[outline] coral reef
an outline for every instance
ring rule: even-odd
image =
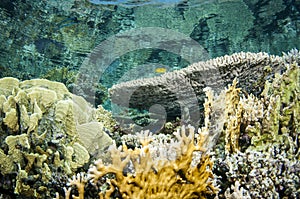
[[[7,77],[0,80],[0,110],[1,120],[0,137],[3,141],[0,146],[0,159],[1,177],[9,176],[16,172],[15,183],[6,191],[26,197],[43,198],[49,197],[57,187],[52,187],[60,181],[56,177],[62,174],[66,178],[72,175],[90,161],[90,158],[96,151],[104,154],[104,149],[112,143],[111,139],[105,132],[105,127],[110,128],[113,123],[111,117],[107,122],[107,113],[100,107],[96,110],[82,98],[71,94],[63,84],[43,79],[36,79],[19,82],[18,79]]]
[[[240,87],[247,91],[256,94],[261,93],[265,81],[271,77],[277,71],[284,69],[285,60],[283,57],[275,56],[264,53],[246,53],[242,52],[209,60],[204,62],[200,62],[192,64],[186,68],[172,72],[166,73],[158,77],[139,79],[114,85],[109,91],[111,97],[112,103],[122,107],[129,107],[141,110],[147,110],[154,104],[159,104],[164,107],[170,119],[174,119],[181,116],[181,110],[188,109],[191,115],[195,114],[196,121],[193,121],[192,125],[197,126],[199,118],[197,115],[198,106],[204,102],[205,94],[203,90],[206,87],[211,87],[217,94],[226,85],[232,82],[234,78],[237,78]]]
[[[194,198],[263,198],[298,198],[300,194],[299,189],[300,180],[299,153],[299,145],[298,138],[300,130],[299,121],[299,113],[300,69],[298,65],[299,54],[296,49],[281,57],[285,60],[282,69],[282,73],[277,73],[264,83],[263,91],[256,95],[248,94],[241,88],[237,88],[238,83],[236,79],[225,89],[218,93],[214,93],[211,87],[204,89],[206,96],[204,104],[204,123],[196,137],[200,137],[196,145],[192,142],[191,127],[188,134],[184,125],[173,135],[152,135],[147,132],[123,136],[123,145],[118,148],[114,145],[110,148],[111,154],[111,162],[107,163],[100,159],[91,166],[87,174],[79,174],[69,181],[69,188],[65,190],[67,199],[77,189],[79,198],[90,198],[85,196],[91,192],[99,193],[100,198],[131,198],[150,197],[159,198],[163,197]],[[208,194],[190,195],[182,190],[176,192],[184,195],[174,195],[173,187],[179,183],[190,192],[193,180],[188,174],[191,173],[209,188]],[[201,174],[200,170],[206,163],[208,153],[211,153],[214,161],[213,172],[214,176]],[[194,173],[188,169],[184,169],[188,164],[190,168],[198,168],[198,174]],[[196,146],[201,146],[200,152],[194,151]],[[209,176],[211,188],[206,182],[208,180],[207,176]],[[180,181],[174,176],[181,177]],[[204,186],[200,186],[202,191]]]
[[[238,89],[236,93],[231,93],[229,99],[236,99],[235,106],[231,106],[226,102],[225,113],[226,120],[224,124],[224,130],[220,132],[221,136],[216,147],[215,166],[213,170],[216,178],[216,183],[220,185],[219,198],[235,198],[235,195],[247,198],[298,198],[300,195],[299,157],[300,152],[298,139],[300,131],[299,121],[300,121],[299,109],[300,103],[300,69],[297,62],[299,59],[299,53],[295,50],[285,56],[289,60],[283,73],[282,74],[276,73],[271,82],[266,81],[263,92],[258,96],[242,94]],[[235,87],[235,81],[232,86]]]
[[[106,164],[100,159],[95,162],[90,168],[86,177],[80,173],[72,179],[70,179],[69,186],[75,185],[80,196],[73,196],[73,198],[84,198],[84,188],[86,183],[90,181],[96,186],[99,180],[105,178],[108,185],[108,189],[100,191],[99,197],[108,199],[117,191],[122,198],[200,198],[204,198],[208,195],[214,193],[218,190],[212,185],[212,174],[210,170],[212,167],[212,163],[206,151],[202,146],[206,139],[207,133],[204,131],[195,132],[193,127],[183,127],[175,133],[176,139],[169,143],[153,139],[152,135],[147,132],[141,132],[138,136],[142,144],[141,148],[129,149],[124,145],[118,148],[114,145],[110,146],[111,158],[112,163]],[[200,158],[196,161],[195,165],[192,165],[194,153],[198,151],[201,152]],[[72,188],[66,189],[66,198],[69,198]],[[107,174],[111,174],[115,177],[112,179],[107,178]],[[194,144],[195,139],[198,141]]]
[[[229,154],[224,158],[218,158],[215,163],[214,173],[219,175],[216,178],[216,182],[219,186],[220,190],[218,198],[232,198],[228,195],[235,194],[239,194],[243,191],[243,195],[248,195],[248,198],[298,198],[300,194],[299,187],[300,178],[299,173],[300,169],[299,164],[299,160],[288,158],[284,152],[274,146],[268,153],[263,153],[255,150],[246,152],[245,153],[239,152],[233,154]],[[236,184],[239,184],[239,189],[237,189]]]
[[[69,181],[69,187],[66,191],[66,198],[74,192],[74,185],[79,194],[79,198],[84,197],[91,192],[100,194],[100,198],[139,198],[141,193],[146,197],[152,197],[156,198],[165,197],[194,198],[193,195],[174,196],[173,183],[174,176],[179,176],[187,182],[193,182],[187,174],[189,170],[177,170],[184,165],[200,169],[205,162],[203,158],[211,152],[214,162],[213,170],[214,178],[210,175],[209,180],[215,179],[208,195],[197,195],[196,198],[203,197],[214,198],[299,198],[300,179],[299,172],[299,143],[298,138],[300,130],[299,121],[299,101],[300,81],[299,54],[298,50],[293,50],[281,57],[274,57],[279,68],[270,74],[269,62],[262,63],[264,74],[270,77],[260,85],[262,91],[255,93],[250,89],[238,88],[238,81],[234,79],[231,85],[219,92],[214,92],[213,88],[206,87],[203,91],[207,94],[204,103],[204,121],[203,126],[199,131],[200,140],[196,143],[206,152],[190,152],[195,150],[190,131],[186,134],[184,126],[173,135],[150,135],[144,132],[133,135],[126,135],[122,137],[123,145],[118,148],[114,145],[110,148],[112,161],[108,163],[100,159],[91,166],[87,175],[79,174]],[[160,193],[168,189],[168,194]],[[133,82],[122,84],[127,86]],[[147,85],[148,79],[143,79]],[[187,162],[187,154],[190,154]],[[168,126],[172,126],[169,121]],[[167,178],[168,182],[163,181]]]
[[[111,114],[101,106],[95,109],[81,97],[71,94],[63,84],[43,79],[34,79],[21,82],[14,78],[0,78],[0,137],[3,141],[0,146],[0,184],[3,189],[12,195],[35,198],[113,198],[248,198],[299,198],[300,194],[299,139],[300,125],[300,69],[299,65],[300,55],[299,51],[293,50],[280,57],[263,54],[241,53],[192,65],[184,71],[207,67],[211,70],[214,63],[241,73],[240,78],[233,78],[229,85],[219,91],[212,85],[203,89],[203,123],[198,130],[191,126],[184,126],[178,119],[175,123],[167,122],[158,134],[153,134],[149,131],[135,132],[131,135],[116,135],[117,140],[113,141],[109,136],[121,130]],[[255,83],[251,82],[252,77],[242,80],[254,71],[258,76]],[[182,73],[192,78],[193,73]],[[158,79],[168,77],[167,73]],[[149,79],[142,79],[147,85]],[[131,85],[132,81],[121,85]],[[175,82],[179,78],[174,74]],[[240,68],[248,71],[241,72]]]

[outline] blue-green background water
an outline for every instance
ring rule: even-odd
[[[166,5],[168,6],[171,4],[178,4],[183,1],[179,0],[137,0],[139,1],[133,0],[90,0],[91,3],[98,5],[113,5],[130,6],[136,6],[153,5],[158,5],[162,6]]]
[[[102,0],[50,0],[46,1],[30,0],[1,0],[0,5],[0,52],[0,77],[11,76],[21,79],[44,78],[65,83],[69,89],[73,89],[76,75],[87,56],[106,40],[124,32],[147,27],[160,28],[174,31],[174,34],[182,34],[198,43],[205,51],[207,59],[243,51],[257,52],[261,51],[279,55],[294,48],[300,48],[300,39],[299,35],[300,23],[300,0],[210,0],[206,1],[198,0],[113,0],[108,1]],[[147,47],[131,51],[129,46],[125,43],[122,48],[127,49],[125,53],[117,57],[105,69],[99,78],[96,95],[98,105],[107,100],[107,89],[118,82],[143,77],[148,77],[163,74],[158,68],[165,68],[167,72],[188,66],[190,62],[178,54],[167,51],[163,49]],[[189,48],[187,44],[182,43],[183,48]],[[172,41],[163,45],[172,46]],[[112,53],[118,49],[109,49]],[[199,61],[205,59],[199,55]],[[156,35],[160,41],[160,35]]]

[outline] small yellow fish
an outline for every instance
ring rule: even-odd
[[[159,67],[155,69],[155,72],[158,73],[164,73],[168,70],[167,69],[163,67]]]

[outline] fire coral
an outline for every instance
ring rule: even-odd
[[[100,160],[96,161],[94,165],[89,170],[87,179],[96,184],[98,180],[109,174],[116,176],[112,179],[105,178],[109,185],[109,189],[99,193],[99,198],[109,199],[114,191],[118,191],[123,199],[148,198],[179,198],[183,199],[190,198],[206,198],[206,194],[211,194],[216,193],[217,189],[213,185],[211,180],[213,176],[211,171],[212,167],[212,163],[204,148],[202,148],[203,144],[206,140],[207,135],[199,129],[199,134],[195,136],[194,128],[190,126],[185,128],[184,125],[181,129],[174,133],[178,141],[170,141],[167,151],[162,147],[167,144],[163,141],[153,144],[153,139],[149,133],[145,133],[140,140],[142,144],[142,148],[129,149],[124,145],[118,148],[114,145],[110,148],[112,163],[107,165]],[[75,185],[79,193],[79,197],[73,196],[73,198],[84,198],[82,186],[86,182],[81,175],[70,180],[69,185]],[[177,156],[173,158],[168,155],[170,151],[171,149]],[[66,191],[66,196],[70,196],[71,188]],[[196,158],[195,153],[198,153],[198,158]],[[196,136],[197,142],[194,141]]]

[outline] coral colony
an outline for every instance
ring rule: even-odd
[[[100,107],[94,108],[82,98],[70,93],[63,84],[43,79],[36,79],[23,81],[13,78],[0,78],[0,102],[1,126],[0,133],[2,142],[0,150],[1,188],[27,198],[71,198],[75,199],[94,198],[215,198],[299,198],[300,194],[299,138],[300,126],[300,70],[299,66],[300,54],[297,50],[293,50],[281,57],[269,55],[265,53],[239,53],[193,64],[185,69],[169,73],[153,78],[122,83],[113,87],[111,93],[121,92],[130,88],[133,84],[143,86],[149,85],[147,90],[142,90],[135,95],[136,104],[150,92],[157,96],[157,101],[163,103],[165,99],[157,88],[160,84],[168,85],[169,76],[176,80],[181,77],[180,73],[191,78],[192,85],[199,99],[203,98],[203,123],[196,127],[168,121],[160,133],[154,134],[148,131],[134,132],[130,135],[122,133],[122,129],[109,112]],[[197,75],[214,68],[221,71],[217,79],[233,74],[227,86],[217,92],[208,86],[204,89],[199,85]],[[174,133],[163,134],[168,129]]]

